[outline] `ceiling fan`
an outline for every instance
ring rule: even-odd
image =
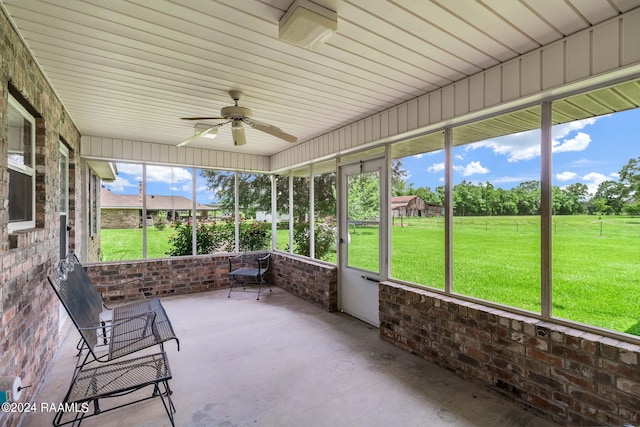
[[[232,135],[235,146],[240,146],[246,144],[246,140],[244,128],[244,124],[258,130],[292,143],[297,141],[297,137],[287,133],[275,126],[252,119],[252,111],[248,108],[237,105],[242,95],[242,91],[233,90],[228,93],[236,104],[232,106],[223,107],[220,112],[221,117],[190,117],[181,119],[194,121],[201,120],[224,120],[224,122],[215,124],[210,126],[207,125],[198,127],[198,132],[191,137],[178,144],[179,147],[186,145],[194,140],[204,136],[213,130],[228,123],[232,123]]]

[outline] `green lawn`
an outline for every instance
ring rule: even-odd
[[[627,217],[559,216],[553,219],[553,315],[609,329],[640,335],[640,219]],[[453,282],[454,292],[536,312],[540,312],[540,226],[538,217],[455,217],[453,231]],[[400,220],[396,217],[392,231],[391,277],[406,281],[444,289],[444,231],[442,218],[420,218]],[[102,256],[104,260],[142,259],[142,232],[138,230],[102,230]],[[365,226],[350,230],[349,265],[369,270],[377,270],[378,231],[376,227]],[[164,257],[172,229],[168,228],[161,232],[152,227],[148,229],[148,258]],[[288,230],[277,230],[277,248],[284,250],[288,245]],[[328,260],[335,263],[335,252]]]

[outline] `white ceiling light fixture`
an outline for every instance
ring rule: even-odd
[[[279,39],[312,50],[316,49],[321,45],[327,41],[337,30],[337,13],[333,11],[308,0],[295,0],[284,15],[279,22]]]
[[[214,125],[199,123],[195,125],[195,129],[196,133],[200,133],[206,131],[204,130],[208,130],[208,132],[205,132],[201,137],[212,139],[216,138],[218,134],[218,126],[212,127]]]

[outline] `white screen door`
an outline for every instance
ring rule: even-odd
[[[340,216],[340,297],[339,301],[341,310],[374,326],[379,326],[378,281],[380,280],[382,235],[381,219],[384,212],[381,206],[381,197],[384,179],[384,159],[375,159],[341,167]]]

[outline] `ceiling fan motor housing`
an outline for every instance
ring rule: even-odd
[[[221,109],[221,115],[225,118],[229,119],[240,118],[252,118],[252,112],[249,108],[238,106],[228,106]]]

